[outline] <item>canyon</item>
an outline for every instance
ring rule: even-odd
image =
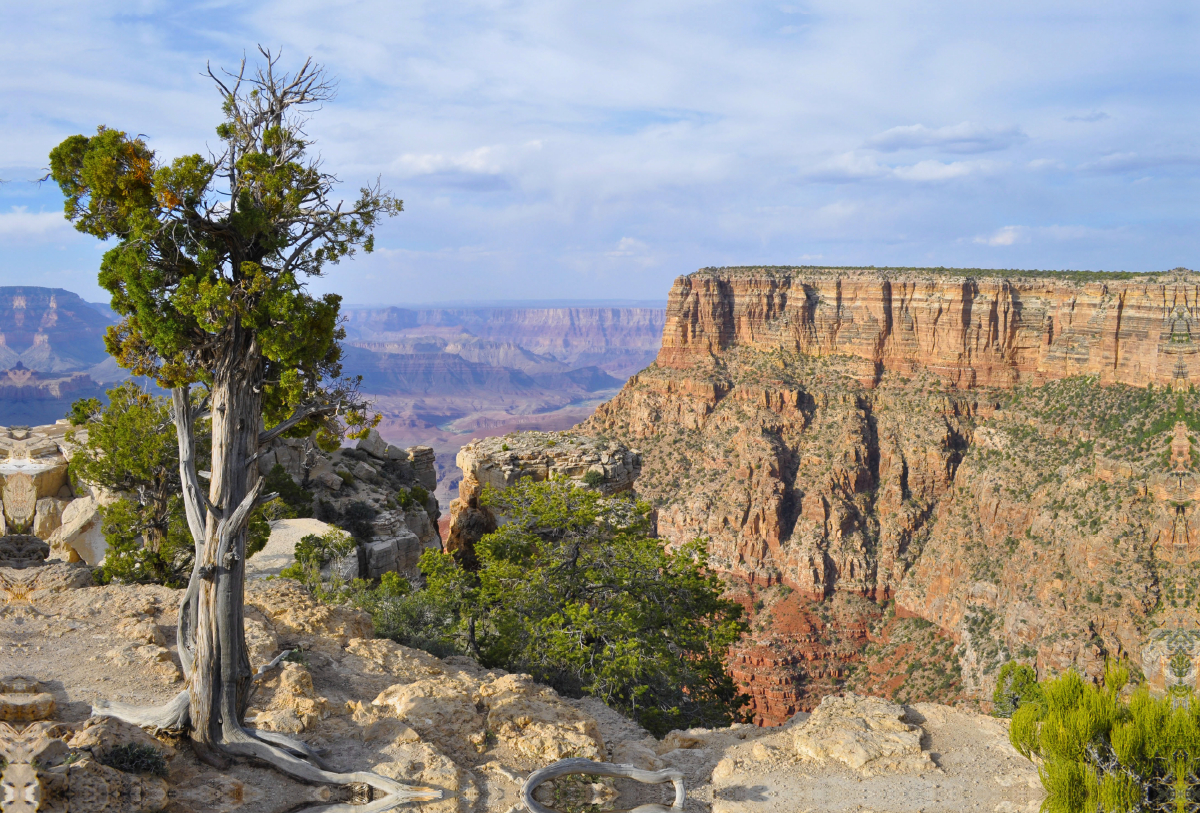
[[[680,277],[671,290],[660,353],[577,430],[639,450],[643,466],[636,492],[656,505],[659,534],[671,544],[707,538],[711,567],[723,574],[751,617],[751,632],[731,657],[731,669],[752,697],[755,722],[777,725],[834,691],[855,690],[898,699],[987,704],[999,666],[1011,658],[1032,664],[1043,678],[1072,667],[1096,678],[1108,659],[1125,659],[1155,685],[1196,684],[1200,654],[1195,563],[1200,557],[1194,432],[1200,429],[1200,276],[1184,270],[1146,276],[911,269],[721,268]]]
[[[104,351],[103,334],[111,320],[74,294],[66,290],[26,286],[0,286],[0,423],[32,425],[52,423],[67,413],[73,400],[102,395],[101,382],[121,380],[125,377]]]
[[[444,512],[457,495],[462,473],[454,460],[460,447],[475,440],[514,431],[550,431],[566,429],[587,418],[599,404],[613,397],[627,378],[654,360],[661,341],[665,311],[654,303],[623,303],[609,306],[534,302],[501,307],[384,308],[346,307],[345,372],[363,376],[362,387],[382,420],[378,430],[388,439],[403,445],[425,445],[435,449],[439,482],[436,493]]]

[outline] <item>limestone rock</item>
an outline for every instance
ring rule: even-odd
[[[313,650],[336,652],[338,656],[351,639],[372,637],[373,625],[369,615],[359,610],[344,606],[332,606],[319,603],[297,582],[285,578],[271,581],[255,580],[246,583],[246,604],[257,609],[278,639]]]
[[[90,496],[73,500],[62,510],[60,527],[54,533],[54,544],[59,547],[67,547],[73,549],[83,561],[92,566],[102,563],[107,550],[107,544],[102,531],[102,519],[99,513],[99,503],[95,497]]]
[[[507,675],[481,686],[478,693],[488,708],[486,721],[487,729],[503,742],[529,757],[548,763],[569,757],[577,757],[605,761],[605,745],[595,720],[562,702],[553,690],[536,684],[526,675]]]
[[[62,511],[69,501],[60,499],[56,497],[47,497],[37,500],[32,533],[42,539],[47,539],[61,524]]]
[[[96,759],[101,759],[109,751],[116,747],[134,745],[152,748],[165,758],[169,758],[175,755],[174,749],[148,734],[141,728],[113,717],[103,716],[94,716],[87,719],[67,742],[72,749],[89,751]]]
[[[436,679],[424,679],[405,684],[398,684],[388,687],[372,701],[372,705],[401,720],[421,734],[423,738],[433,741],[453,752],[467,752],[482,750],[485,740],[485,721],[477,709],[474,697],[474,686],[470,683],[444,677]]]
[[[808,720],[794,731],[793,741],[797,754],[804,759],[816,761],[835,761],[868,775],[883,773],[918,773],[935,768],[929,754],[921,748],[922,728],[904,722],[905,710],[899,705],[877,698],[848,694],[842,697],[829,696],[824,699]]]
[[[356,448],[378,459],[388,459],[388,444],[382,438],[377,430],[372,428],[366,437],[357,441]]]
[[[310,518],[295,518],[272,521],[270,535],[264,548],[251,556],[246,562],[246,571],[247,579],[258,579],[279,574],[282,570],[295,562],[294,549],[301,538],[308,535],[322,536],[331,531],[338,530],[335,526]]]
[[[257,715],[254,722],[256,727],[283,733],[298,734],[330,715],[331,707],[328,700],[315,692],[310,672],[299,664],[285,661],[281,666],[274,692],[265,711]]]

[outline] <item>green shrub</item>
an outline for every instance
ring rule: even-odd
[[[160,777],[166,777],[168,773],[166,762],[159,750],[150,745],[136,744],[124,744],[112,748],[102,754],[99,760],[102,764],[127,773],[144,774],[149,774]]]
[[[296,561],[299,565],[314,567],[318,569],[334,559],[347,555],[355,549],[356,545],[355,540],[347,534],[339,530],[334,529],[320,536],[313,534],[302,537],[296,544],[294,552]]]
[[[478,571],[465,571],[451,555],[427,550],[419,563],[426,580],[427,609],[449,613],[454,620],[442,638],[443,645],[456,646],[488,666],[523,672],[569,696],[591,695],[629,714],[650,731],[660,736],[675,728],[723,725],[738,719],[744,701],[725,668],[724,655],[745,629],[740,606],[721,597],[725,588],[719,577],[706,572],[706,549],[701,539],[668,553],[660,541],[648,536],[650,506],[625,499],[610,499],[567,482],[535,482],[525,479],[503,493],[487,488],[480,501],[507,517],[506,524],[477,543]]]
[[[1038,684],[1035,670],[1029,665],[1010,660],[1001,667],[993,695],[993,717],[1011,718],[1016,710],[1022,705],[1029,702],[1039,702],[1043,700],[1041,689]]]
[[[597,487],[604,482],[604,476],[602,472],[593,469],[586,472],[581,481],[587,486],[593,488]]]
[[[1136,688],[1127,701],[1119,697],[1129,678],[1126,668],[1109,665],[1102,688],[1087,682],[1074,671],[1041,684],[1043,700],[1022,704],[1013,715],[1010,733],[1012,743],[1025,757],[1043,760],[1039,772],[1048,795],[1041,809],[1047,813],[1133,813],[1137,811],[1169,811],[1189,813],[1200,805],[1200,704],[1192,690],[1176,688],[1166,697],[1153,697],[1144,684]]]

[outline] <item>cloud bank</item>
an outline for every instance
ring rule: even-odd
[[[106,124],[144,135],[163,158],[207,149],[219,116],[219,99],[202,72],[206,63],[232,67],[259,42],[283,50],[286,62],[312,55],[339,79],[339,97],[313,118],[309,129],[326,164],[344,179],[348,196],[377,177],[405,200],[405,213],[380,227],[375,255],[357,257],[312,284],[356,302],[442,301],[466,289],[476,298],[664,298],[673,277],[709,264],[798,263],[1155,269],[1199,264],[1197,234],[1197,23],[1164,7],[1129,8],[1119,3],[1015,2],[985,12],[940,0],[898,6],[881,2],[737,3],[718,0],[567,4],[533,0],[327,4],[307,0],[181,4],[157,0],[81,4],[49,1],[7,10],[0,52],[0,131],[5,145],[0,188],[0,285],[27,280],[31,271],[93,298],[101,244],[76,234],[61,219],[61,198],[51,184],[35,185],[51,148],[64,137]]]

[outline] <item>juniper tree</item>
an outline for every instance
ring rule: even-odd
[[[308,115],[335,95],[323,69],[307,60],[295,74],[279,72],[279,57],[262,48],[259,68],[207,73],[221,95],[223,119],[216,129],[219,150],[161,161],[143,139],[101,125],[95,135],[67,137],[50,155],[51,175],[65,193],[65,212],[78,230],[115,243],[102,258],[98,281],[111,295],[112,308],[123,317],[106,335],[107,348],[123,367],[171,389],[186,521],[195,545],[194,564],[179,612],[178,646],[187,688],[168,705],[153,710],[106,703],[103,712],[143,725],[186,730],[199,757],[220,766],[228,756],[257,757],[302,780],[327,783],[364,782],[399,797],[410,793],[406,787],[376,774],[326,772],[309,746],[283,736],[247,728],[243,722],[254,680],[244,642],[243,611],[247,523],[254,507],[264,497],[255,459],[275,437],[315,433],[331,444],[370,425],[354,382],[341,378],[337,295],[310,295],[305,282],[360,249],[370,252],[378,219],[401,212],[402,202],[374,184],[349,203],[335,196],[336,180],[311,153],[305,128]],[[201,416],[211,419],[211,479],[205,490],[198,480],[194,428]],[[191,389],[199,384],[208,393],[199,410],[192,404]]]

